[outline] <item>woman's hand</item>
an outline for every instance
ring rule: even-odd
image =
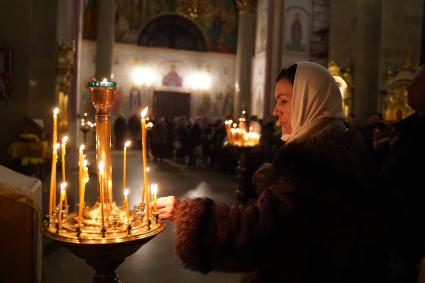
[[[173,220],[174,213],[175,211],[176,197],[174,196],[170,196],[166,197],[161,197],[157,199],[157,206],[159,215],[159,219],[164,220]]]

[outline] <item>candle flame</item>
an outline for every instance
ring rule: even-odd
[[[62,144],[66,144],[68,140],[68,136],[64,136],[62,139]]]
[[[102,82],[107,82],[107,78],[103,78]]]
[[[158,189],[158,185],[156,184],[152,184],[151,187],[151,192],[153,196],[157,196]]]
[[[243,116],[246,112],[244,109],[242,112]]]
[[[83,116],[86,117],[89,115],[86,113],[84,113]]]
[[[124,191],[124,195],[126,198],[129,194],[129,190],[127,187]]]
[[[67,187],[67,183],[66,182],[62,182],[60,185],[60,187],[61,191],[65,191],[66,187]]]
[[[233,128],[236,128],[237,126],[237,124],[235,122],[233,125]]]
[[[80,151],[84,151],[85,149],[85,145],[83,144],[81,145],[80,146]]]
[[[126,141],[124,145],[125,148],[127,148],[131,145],[131,141]]]
[[[55,152],[56,151],[59,149],[60,145],[56,143],[53,148],[54,148]]]
[[[58,115],[59,112],[59,108],[57,107],[55,107],[53,111],[53,113],[55,116]]]
[[[145,107],[143,111],[141,113],[141,118],[144,118],[146,116],[148,109],[148,107]]]
[[[146,169],[146,172],[149,172],[150,170],[150,168],[148,166]]]

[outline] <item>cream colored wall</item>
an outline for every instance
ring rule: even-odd
[[[128,97],[131,87],[137,87],[141,90],[142,106],[151,105],[152,94],[154,90],[165,90],[191,93],[191,116],[221,117],[227,114],[224,104],[227,96],[234,93],[235,55],[230,54],[197,52],[158,48],[150,48],[127,44],[116,43],[114,47],[113,74],[113,80],[117,82],[123,99],[121,106],[112,115],[121,114],[127,117],[133,114],[139,114],[141,109],[128,110]],[[82,45],[80,90],[81,100],[79,108],[79,113],[92,111],[92,107],[88,101],[87,89],[86,84],[95,72],[96,45],[94,41],[83,40]],[[151,87],[144,85],[139,85],[131,78],[135,68],[148,68],[156,77]],[[183,87],[168,87],[162,85],[162,78],[170,72],[173,64],[177,73],[183,80]],[[196,83],[191,76],[199,72],[206,74],[211,78],[211,86],[204,90],[195,89],[191,84]]]

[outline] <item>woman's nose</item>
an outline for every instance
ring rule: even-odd
[[[277,110],[277,105],[275,105],[273,109],[273,114],[274,116],[278,116],[279,114]]]

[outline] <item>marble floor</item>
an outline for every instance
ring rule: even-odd
[[[150,282],[171,282],[175,283],[184,282],[212,282],[231,283],[240,281],[241,274],[213,272],[206,275],[184,269],[178,259],[173,253],[173,225],[168,222],[166,230],[129,257],[118,267],[117,272],[123,283]],[[159,196],[175,195],[179,198],[185,198],[197,196],[204,196],[227,203],[235,202],[233,195],[236,182],[235,176],[224,175],[211,168],[202,166],[190,167],[166,160],[160,163],[150,162],[149,181],[158,183],[159,190]],[[78,282],[82,283],[91,282],[94,275],[93,269],[86,264],[84,260],[75,256],[65,249],[48,240],[44,240],[44,272],[47,283],[59,282],[64,283]],[[127,183],[130,190],[130,206],[140,199],[140,187],[143,181],[141,177],[141,160],[139,151],[129,151],[127,158]],[[122,188],[122,152],[115,150],[112,154],[113,164],[113,188]],[[86,201],[89,204],[95,201],[97,188],[89,183],[87,189]],[[67,169],[68,178],[76,180],[77,168],[72,166]],[[122,198],[121,194],[122,190],[114,190],[114,199],[120,202]],[[67,160],[68,164],[76,164],[75,154],[71,154]],[[75,193],[69,191],[69,200],[72,205]],[[88,152],[88,159],[94,161],[94,153]]]

